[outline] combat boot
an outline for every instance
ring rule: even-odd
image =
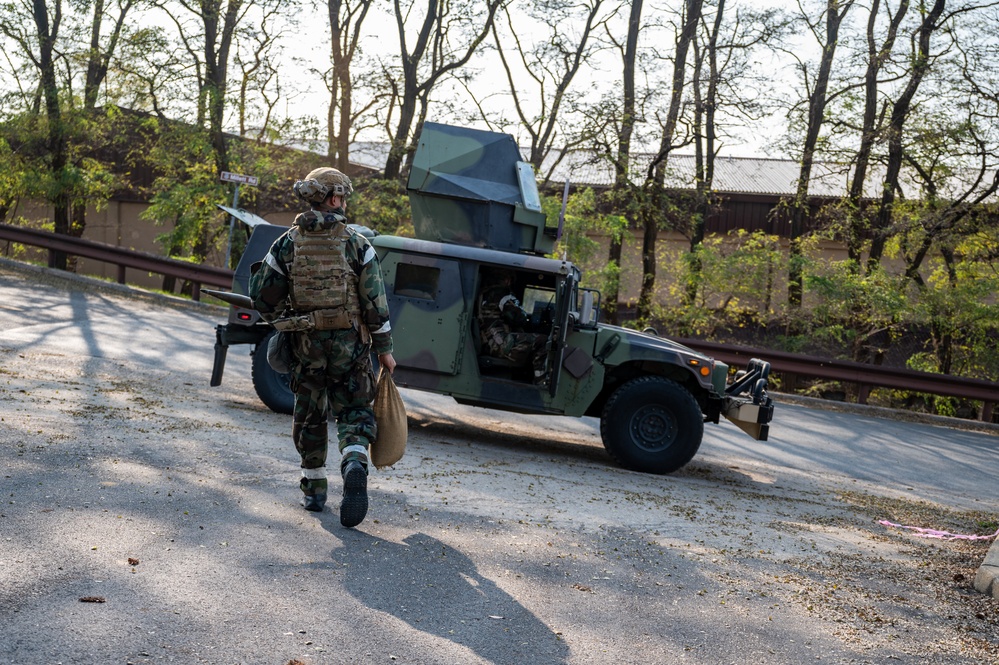
[[[301,503],[306,510],[317,512],[322,511],[327,500],[327,493],[318,493],[313,495],[305,495]]]
[[[368,499],[366,489],[367,471],[364,465],[358,460],[350,460],[342,467],[343,487],[343,496],[340,507],[340,522],[345,527],[355,527],[363,521],[366,515],[368,507]]]
[[[325,475],[325,468],[317,470],[307,469],[302,472],[305,474],[300,481],[300,488],[304,494],[301,504],[306,510],[320,513],[323,509],[327,500],[327,481]],[[313,476],[310,478],[306,476]]]

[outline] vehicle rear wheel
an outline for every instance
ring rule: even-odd
[[[294,406],[294,394],[290,387],[288,374],[276,372],[269,364],[267,360],[267,343],[276,332],[271,332],[262,340],[258,343],[252,355],[252,365],[251,372],[253,385],[258,396],[267,407],[278,413],[291,414]]]
[[[603,411],[600,428],[605,449],[622,466],[631,470],[657,474],[668,474],[682,467],[692,459],[699,448],[703,435],[703,417],[700,407],[691,393],[677,382],[657,376],[646,376],[634,379],[622,385],[608,399]]]

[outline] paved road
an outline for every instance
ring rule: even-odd
[[[992,434],[779,404],[769,444],[754,443],[731,425],[708,426],[701,452],[688,467],[666,478],[628,472],[610,464],[592,420],[523,417],[462,407],[435,395],[405,392],[411,417],[409,450],[399,465],[371,476],[372,512],[359,530],[342,530],[334,510],[315,516],[299,508],[289,419],[262,408],[250,387],[248,357],[233,351],[223,387],[208,388],[214,326],[222,311],[208,306],[180,307],[0,267],[0,453],[4,469],[0,529],[0,663],[383,663],[978,663],[999,662],[999,606],[969,587],[989,543],[929,541],[876,523],[881,519],[966,532],[987,528],[999,512],[993,475],[999,439]]]

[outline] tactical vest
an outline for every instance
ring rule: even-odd
[[[297,313],[310,315],[316,330],[345,329],[359,323],[358,277],[347,261],[345,247],[349,232],[344,224],[337,223],[327,229],[320,228],[314,231],[306,231],[299,227],[293,227],[289,234],[294,246],[294,257],[289,267],[291,279],[290,295],[293,308]]]

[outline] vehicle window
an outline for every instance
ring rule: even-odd
[[[550,289],[544,289],[533,287],[525,287],[522,305],[527,312],[531,313],[535,311],[536,307],[544,308],[555,301],[555,291]]]
[[[436,267],[417,265],[406,263],[400,263],[397,267],[394,285],[394,293],[399,296],[429,300],[435,300],[437,296],[440,274],[440,269]]]

